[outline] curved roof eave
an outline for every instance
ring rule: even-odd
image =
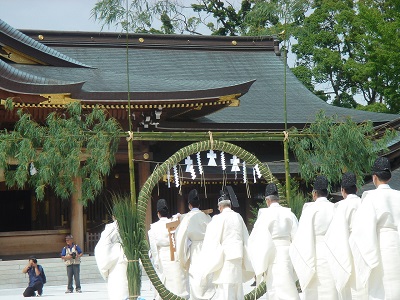
[[[38,95],[43,94],[75,93],[81,90],[84,82],[66,82],[42,77],[33,75],[19,70],[14,68],[8,64],[1,60],[0,61],[0,88],[6,91],[17,93],[26,94],[34,94]]]
[[[1,44],[12,48],[31,57],[33,57],[41,61],[46,64],[55,66],[66,67],[76,67],[91,68],[91,67],[67,56],[43,44],[24,34],[18,30],[12,27],[4,21],[0,19],[0,38]]]
[[[256,80],[252,80],[234,85],[217,88],[206,89],[200,90],[178,91],[148,92],[130,92],[130,98],[134,101],[155,101],[155,100],[168,102],[175,101],[189,100],[213,99],[230,95],[238,94],[240,96],[246,94],[249,90],[251,86]],[[127,102],[127,91],[115,92],[100,92],[86,91],[82,90],[75,94],[70,95],[74,98],[79,99],[86,103],[95,102],[103,100],[119,100],[122,102]]]

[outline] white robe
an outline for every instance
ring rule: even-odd
[[[319,197],[314,203],[307,205],[307,208],[303,210],[296,235],[290,247],[289,253],[295,270],[299,279],[300,285],[302,289],[304,300],[337,300],[338,296],[334,280],[327,261],[327,248],[325,243],[324,236],[329,226],[333,216],[335,206],[324,197]]]
[[[210,216],[204,213],[197,208],[193,208],[189,213],[185,214],[180,224],[176,230],[175,236],[176,244],[176,251],[177,259],[183,268],[186,270],[189,277],[190,295],[190,299],[209,299],[214,295],[215,291],[213,284],[210,281],[205,288],[200,285],[201,276],[200,271],[195,267],[201,264],[200,257],[201,250],[207,226],[211,220]]]
[[[344,300],[351,299],[365,299],[365,289],[356,286],[353,258],[349,243],[349,237],[351,233],[354,216],[361,203],[361,198],[354,194],[350,194],[345,199],[340,201],[335,204],[335,212],[331,223],[325,236],[325,240],[328,250],[328,260],[332,273],[335,274],[334,279],[339,294],[339,298]]]
[[[122,247],[120,235],[119,235],[117,222],[115,222],[106,225],[104,230],[101,234],[100,241],[96,244],[94,252],[97,265],[102,276],[107,281],[108,293],[108,298],[111,300],[118,300],[127,299],[129,295],[127,273],[127,266],[128,262]]]
[[[217,285],[218,292],[213,300],[221,299],[225,300],[229,299],[240,300],[244,300],[243,287],[243,282],[246,282],[252,278],[254,274],[249,257],[247,246],[248,238],[248,232],[245,224],[241,216],[229,208],[225,208],[220,214],[214,216],[207,227],[201,254],[202,282],[206,279],[210,273],[213,277],[213,283]]]
[[[177,260],[171,261],[170,252],[170,246],[168,229],[166,227],[166,223],[170,221],[169,219],[164,217],[151,225],[148,234],[153,264],[162,282],[166,288],[174,294],[187,299],[189,296],[187,282],[185,279],[186,276],[184,271]]]
[[[362,286],[366,286],[368,290],[369,299],[375,299],[396,300],[400,299],[400,240],[399,235],[400,213],[400,191],[391,189],[387,184],[380,184],[376,190],[368,191],[364,192],[361,204],[354,217],[352,233],[350,237],[350,246],[353,254],[357,280]]]
[[[294,299],[300,299],[295,283],[296,279],[291,261],[289,255],[289,247],[297,230],[298,225],[298,221],[295,215],[291,212],[290,208],[283,207],[276,203],[272,203],[269,208],[263,208],[259,210],[258,217],[255,223],[248,242],[250,255],[252,263],[256,276],[261,276],[265,271],[266,275],[265,279],[267,287],[268,297],[269,300],[276,300],[283,299],[287,300]]]

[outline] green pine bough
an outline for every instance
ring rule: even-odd
[[[202,151],[215,150],[223,151],[236,156],[245,161],[247,165],[258,165],[261,175],[269,182],[273,182],[277,184],[279,191],[280,197],[284,198],[281,185],[278,181],[272,174],[267,166],[262,163],[252,154],[240,147],[230,143],[217,140],[208,140],[191,144],[179,150],[169,158],[154,171],[144,184],[139,193],[137,207],[138,219],[142,228],[141,231],[145,231],[144,227],[148,200],[151,198],[152,191],[161,178],[166,174],[168,170],[188,156]],[[184,298],[178,296],[169,291],[162,283],[156,273],[148,256],[149,246],[146,240],[143,246],[140,257],[144,268],[150,280],[158,292],[162,299],[169,300],[184,300]],[[245,300],[257,299],[266,293],[266,288],[265,281],[251,292],[245,295]]]

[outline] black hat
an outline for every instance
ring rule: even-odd
[[[198,191],[196,189],[192,189],[189,193],[188,196],[188,202],[189,204],[193,204],[197,205],[200,204],[200,200],[198,195]]]
[[[29,256],[28,260],[33,260],[34,263],[37,263],[37,259],[36,256],[32,255],[33,256]]]
[[[372,168],[373,173],[378,172],[386,171],[390,172],[391,170],[390,164],[389,160],[385,157],[378,157],[375,161]]]
[[[271,183],[266,186],[265,195],[265,197],[267,197],[271,195],[275,195],[276,196],[278,195],[278,191],[277,187],[275,183]]]
[[[225,186],[223,190],[220,191],[220,198],[218,199],[218,203],[222,202],[220,201],[230,200],[233,207],[239,207],[239,204],[236,196],[231,186]]]
[[[351,172],[346,172],[348,173],[343,174],[342,178],[341,185],[343,188],[347,188],[349,187],[356,186],[356,178],[355,174]]]
[[[317,176],[314,182],[314,190],[324,190],[328,188],[328,182],[326,177],[321,175],[320,175],[318,176]]]
[[[165,199],[159,199],[157,203],[157,212],[164,211],[164,212],[168,212],[168,207]]]

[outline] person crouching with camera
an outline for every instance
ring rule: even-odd
[[[27,266],[26,265],[22,271],[22,272],[26,274],[27,273],[29,277],[29,282],[28,286],[23,293],[24,298],[25,297],[35,297],[36,295],[35,291],[39,292],[37,296],[42,296],[43,290],[43,280],[41,274],[43,271],[43,267],[37,264],[37,260],[34,256],[29,257],[29,258]]]
[[[74,244],[72,235],[67,235],[65,239],[67,244],[62,250],[61,254],[61,258],[63,259],[66,266],[67,272],[68,281],[67,290],[65,293],[73,293],[73,277],[75,281],[76,291],[77,293],[81,293],[80,274],[80,265],[81,257],[83,253],[81,249],[78,245]]]

